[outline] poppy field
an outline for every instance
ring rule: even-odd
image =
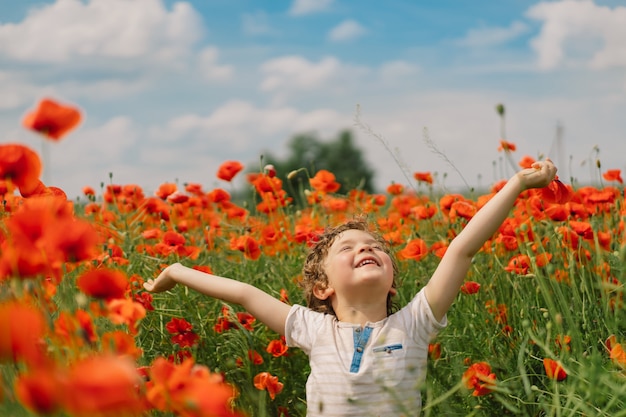
[[[0,415],[13,416],[304,416],[306,412],[305,385],[308,372],[307,357],[238,306],[225,304],[180,286],[159,295],[146,292],[141,284],[175,261],[205,272],[248,282],[289,304],[305,304],[298,284],[306,250],[324,228],[364,213],[391,244],[399,263],[397,306],[403,306],[426,284],[450,242],[505,181],[496,183],[483,193],[442,193],[429,172],[415,172],[413,184],[391,183],[382,193],[370,194],[355,189],[344,195],[336,194],[340,184],[331,171],[313,173],[302,191],[305,204],[297,207],[271,165],[254,170],[236,161],[226,161],[214,170],[225,187],[209,189],[198,183],[164,183],[151,195],[138,184],[106,184],[99,191],[86,186],[81,200],[69,200],[63,190],[41,182],[42,162],[37,152],[19,143],[0,144],[0,284]],[[448,325],[429,346],[428,374],[422,390],[422,416],[626,416],[626,317],[623,292],[626,280],[625,193],[620,170],[601,171],[601,185],[565,184],[558,179],[545,189],[524,191],[500,229],[480,250],[448,316]],[[24,126],[42,134],[42,140],[59,141],[80,122],[80,111],[47,99],[24,118]],[[533,157],[517,155],[513,142],[494,143],[522,169],[534,163]],[[239,202],[228,191],[235,176],[246,176],[250,197]]]

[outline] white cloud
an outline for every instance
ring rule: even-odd
[[[306,15],[323,11],[328,10],[334,0],[294,0],[289,10],[289,14],[296,16]]]
[[[460,46],[479,47],[494,46],[504,44],[519,37],[529,31],[529,27],[521,22],[517,21],[512,23],[509,27],[487,27],[470,29],[467,33],[465,37],[457,42]]]
[[[337,75],[341,68],[341,64],[336,58],[330,57],[326,57],[315,63],[299,56],[285,56],[265,62],[261,67],[261,71],[265,76],[260,87],[262,91],[271,92],[290,90],[311,90],[320,87]]]
[[[542,22],[542,27],[538,36],[532,40],[531,44],[537,53],[539,67],[543,69],[552,69],[564,64],[573,62],[577,57],[592,68],[601,69],[612,67],[626,67],[626,61],[626,7],[619,6],[612,9],[608,7],[595,5],[592,0],[563,0],[558,2],[540,3],[530,8],[527,12],[528,17]]]
[[[328,35],[328,39],[335,42],[340,42],[351,41],[359,38],[364,35],[367,31],[362,25],[355,21],[350,19],[346,19],[335,27],[330,31]]]
[[[326,109],[317,109],[306,112],[287,106],[262,108],[246,101],[234,100],[226,103],[207,116],[201,116],[193,114],[180,116],[169,121],[165,128],[154,127],[153,133],[165,141],[175,141],[185,137],[203,141],[208,145],[220,143],[230,150],[240,152],[244,150],[248,150],[270,138],[278,137],[283,138],[290,134],[305,130],[321,129],[326,127],[337,128],[341,125],[345,125],[349,120],[334,110]]]
[[[22,23],[0,25],[0,54],[19,61],[36,62],[62,62],[75,58],[106,58],[129,59],[139,58],[161,62],[169,62],[186,54],[203,33],[199,16],[188,3],[178,2],[174,4],[171,11],[166,10],[160,0],[91,0],[85,3],[79,0],[58,0],[52,4],[32,9]]]
[[[217,64],[219,52],[217,48],[213,47],[206,47],[197,54],[197,68],[203,78],[210,81],[230,80],[234,72],[234,68],[231,66]]]

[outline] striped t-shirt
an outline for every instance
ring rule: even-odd
[[[421,408],[421,388],[425,377],[429,342],[447,323],[446,317],[439,322],[435,319],[422,289],[407,306],[379,322],[366,324],[362,327],[356,324],[338,321],[335,316],[316,312],[299,305],[292,306],[287,318],[285,335],[288,346],[301,348],[309,357],[311,370],[306,386],[307,417],[356,416],[360,417],[379,416],[418,416]]]

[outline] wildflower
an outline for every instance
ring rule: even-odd
[[[193,326],[187,321],[183,318],[177,318],[173,317],[166,325],[166,329],[171,335],[171,339],[172,343],[177,344],[181,347],[190,347],[196,345],[200,337],[192,330]]]
[[[429,172],[415,172],[413,175],[415,179],[419,182],[424,182],[429,184],[433,184],[433,177],[431,173]]]
[[[137,334],[137,323],[146,316],[146,310],[141,304],[127,298],[111,299],[107,304],[107,311],[109,320],[115,324],[126,324],[131,334]]]
[[[143,410],[143,405],[138,388],[142,382],[133,362],[130,358],[105,355],[91,357],[74,364],[68,373],[64,391],[63,401],[65,408],[72,416],[81,417],[120,415],[130,416],[135,415],[140,415]]]
[[[43,351],[41,343],[46,330],[44,317],[41,311],[29,305],[15,301],[11,301],[0,304],[0,362],[24,360],[27,364],[39,364],[43,358]]]
[[[518,164],[522,169],[525,169],[532,168],[533,164],[537,161],[535,159],[527,155],[522,157]]]
[[[230,182],[234,178],[237,173],[241,171],[244,167],[240,162],[236,161],[225,161],[219,168],[217,174],[217,178]]]
[[[474,294],[478,292],[481,286],[479,283],[473,281],[469,281],[464,283],[461,287],[461,292],[462,292],[469,295]]]
[[[135,338],[124,331],[116,330],[117,331],[108,332],[103,334],[101,339],[103,352],[120,356],[125,355],[134,359],[137,359],[142,356],[143,350],[136,346]]]
[[[527,274],[530,268],[531,263],[529,255],[520,254],[515,256],[511,258],[508,264],[504,269],[509,272],[512,272],[519,275],[523,275]]]
[[[38,415],[46,415],[53,414],[59,410],[62,406],[61,401],[63,390],[61,386],[62,376],[58,370],[52,367],[39,367],[31,370],[27,373],[19,375],[15,382],[15,394],[18,400],[29,410]]]
[[[39,103],[36,109],[30,112],[24,117],[23,122],[24,126],[37,132],[52,140],[59,140],[78,125],[81,120],[81,113],[77,108],[59,103],[50,99],[42,99]]]
[[[274,357],[278,357],[283,356],[287,353],[288,347],[285,342],[282,336],[280,339],[271,340],[267,346],[266,351]]]
[[[283,387],[283,383],[279,382],[277,376],[274,376],[267,372],[261,372],[254,377],[254,385],[257,389],[262,390],[267,390],[268,393],[271,399],[274,400],[276,395],[282,391]]]
[[[264,363],[263,357],[256,351],[251,349],[247,353],[249,361],[254,365],[259,365]],[[244,363],[242,358],[240,357],[236,359],[236,363],[237,367],[243,367]]]
[[[256,260],[261,256],[261,251],[257,241],[249,235],[245,235],[237,238],[231,239],[230,246],[231,250],[237,250],[243,252],[245,259]]]
[[[429,356],[432,360],[436,360],[440,359],[441,355],[441,344],[439,343],[435,343],[433,344],[429,344],[428,348],[428,352]]]
[[[395,183],[391,183],[387,188],[387,192],[392,195],[399,195],[403,193],[404,191],[404,186],[401,184]]]
[[[39,184],[39,180],[42,170],[42,165],[39,156],[32,149],[20,144],[2,144],[0,147],[0,179],[7,180],[19,188],[21,192],[28,192],[34,190]]]
[[[500,144],[497,151],[512,152],[516,151],[516,146],[514,143],[508,142],[504,140],[500,140]]]
[[[156,196],[162,200],[166,200],[170,195],[176,193],[178,188],[176,184],[174,183],[164,183],[160,184],[158,189],[155,193]]]
[[[560,181],[557,175],[554,180],[547,186],[540,189],[540,193],[542,198],[545,202],[557,204],[563,204],[571,200],[573,193],[570,188],[569,188]]]
[[[315,190],[320,192],[329,193],[333,193],[339,190],[341,186],[337,181],[336,183],[336,178],[334,174],[327,170],[319,170],[314,177],[309,180],[311,187]]]
[[[224,382],[222,376],[209,371],[206,367],[195,364],[193,358],[188,358],[178,365],[168,361],[164,358],[158,357],[152,364],[149,371],[150,376],[149,381],[146,385],[146,399],[150,405],[160,411],[172,411],[176,415],[191,417],[211,417],[215,416],[228,417],[242,416],[232,409],[232,402],[236,395],[236,390]]]
[[[609,170],[608,170],[602,174],[603,178],[608,181],[616,181],[620,183],[621,184],[623,184],[623,180],[621,176],[621,170],[617,169],[611,169]]]
[[[486,362],[478,362],[471,365],[464,373],[462,379],[466,387],[471,390],[473,389],[472,396],[481,396],[489,394],[493,389],[495,387],[496,377],[495,373],[492,373],[490,365]]]
[[[398,252],[399,257],[403,259],[412,259],[416,261],[420,261],[422,259],[428,254],[428,249],[425,241],[419,238],[415,238],[410,240],[404,248]]]
[[[563,368],[561,363],[552,359],[548,358],[544,358],[543,362],[545,371],[547,376],[551,379],[556,379],[554,380],[560,381],[564,380],[567,376],[566,372]]]
[[[128,280],[125,274],[121,271],[104,268],[90,270],[86,272],[78,278],[77,283],[80,290],[87,295],[108,300],[123,297],[126,291],[128,284]]]
[[[276,171],[275,167],[271,164],[267,164],[263,169],[264,172],[270,177],[275,177],[277,172]]]

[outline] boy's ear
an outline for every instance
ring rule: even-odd
[[[334,289],[332,287],[324,286],[320,283],[317,283],[313,288],[313,295],[320,300],[325,300],[331,295],[334,293]]]

